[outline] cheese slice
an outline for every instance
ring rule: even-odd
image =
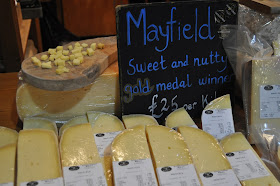
[[[3,127],[0,126],[0,147],[10,144],[12,144],[17,143],[18,135],[18,133],[16,131],[9,128]]]
[[[30,118],[25,118],[23,122],[23,130],[30,129],[43,129],[50,130],[54,131],[57,136],[58,134],[56,123],[51,120],[47,119],[48,118],[32,117],[28,117]]]
[[[48,130],[36,129],[31,129],[29,130],[23,130],[19,132],[18,144],[17,161],[17,184],[20,185],[19,183],[39,180],[43,180],[54,179],[62,176],[60,160],[59,156],[58,143],[56,134],[52,131]]]
[[[16,143],[15,143],[0,147],[0,185],[4,183],[14,183],[15,179],[15,170],[16,152]]]
[[[242,185],[262,186],[266,185],[273,186],[279,186],[280,184],[274,176],[266,166],[263,161],[259,158],[258,154],[257,154],[243,135],[242,133],[236,133],[229,135],[221,140],[220,143],[222,147],[225,152],[226,153],[240,151],[248,150],[248,149],[252,150],[261,163],[270,174],[270,176],[267,176],[253,179],[242,181],[241,180]]]
[[[160,167],[173,166],[185,165],[190,164],[192,163],[192,159],[190,155],[183,137],[177,132],[172,129],[162,126],[146,126],[146,132],[148,141],[151,148],[151,151],[154,162],[156,166],[156,168]]]
[[[59,134],[60,137],[64,131],[65,130],[70,127],[76,125],[81,124],[88,123],[88,120],[86,115],[81,115],[83,116],[77,116],[69,120],[64,124],[60,127]]]
[[[99,111],[106,112],[118,115],[120,114],[120,108],[118,74],[118,63],[116,62],[109,67],[91,84],[85,87],[76,90],[70,91],[50,91],[39,89],[30,85],[31,84],[24,83],[17,89],[16,102],[18,114],[21,120],[27,117],[36,116],[41,117],[48,118],[55,121],[64,123],[75,116],[84,115],[88,111]]]
[[[126,115],[122,116],[122,119],[124,123],[126,129],[132,128],[138,125],[158,125],[158,123],[155,118],[149,115],[141,114],[129,114],[131,115]]]
[[[166,117],[165,126],[172,128],[182,126],[192,126],[196,125],[186,110],[182,107],[172,112]]]
[[[231,109],[231,105],[230,96],[231,95],[227,94],[226,95],[219,97],[215,99],[208,104],[207,105],[204,109],[205,110],[220,109]]]
[[[210,134],[199,129],[193,128],[194,127],[180,126],[182,127],[178,127],[178,130],[184,138],[185,141],[187,145],[191,155],[193,159],[194,164],[198,173],[212,172],[217,171],[231,169],[231,166],[217,140],[211,135]]]

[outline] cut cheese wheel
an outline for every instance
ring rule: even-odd
[[[184,138],[194,162],[196,169],[199,173],[211,172],[216,171],[231,169],[231,166],[217,140],[211,135],[199,129],[194,128],[185,126],[183,126],[178,128],[178,130]]]
[[[59,136],[61,136],[64,131],[65,130],[70,127],[76,125],[81,124],[88,123],[88,120],[86,115],[81,115],[83,116],[78,116],[71,119],[61,126],[60,130],[59,131]]]
[[[62,166],[65,167],[81,165],[92,164],[101,163],[101,159],[100,159],[93,135],[91,125],[89,124],[81,124],[73,126],[72,126],[66,129],[63,133],[60,140],[60,147]]]
[[[135,160],[140,159],[146,159],[151,158],[148,145],[146,138],[145,131],[145,127],[141,125],[140,125],[130,129],[128,129],[124,131],[117,136],[112,143],[112,148],[111,146],[112,151],[112,155],[113,161]]]
[[[16,143],[12,144],[11,144],[1,147],[0,148],[0,185],[4,183],[14,183],[15,179],[15,170],[16,152]]]
[[[46,118],[35,117],[31,117],[29,118],[25,118],[23,124],[23,128],[24,130],[29,129],[42,129],[51,130],[55,132],[55,134],[59,135],[58,134],[56,123],[51,120],[50,120]]]
[[[146,129],[147,136],[149,144],[151,148],[152,156],[153,157],[156,168],[161,167],[172,166],[176,166],[190,164],[192,163],[192,159],[190,155],[183,137],[177,132],[172,129],[162,126],[147,126]]]
[[[167,117],[165,123],[166,126],[172,128],[182,126],[192,126],[196,125],[188,113],[185,109],[186,108],[180,108],[170,113]]]
[[[17,184],[20,185],[20,183],[32,181],[53,179],[57,178],[62,177],[61,166],[60,162],[58,146],[57,137],[54,132],[49,130],[35,129],[31,129],[29,130],[24,130],[20,131],[18,141],[17,166]]]
[[[270,175],[268,176],[251,179],[243,181],[241,181],[242,184],[247,186],[261,186],[265,185],[274,186],[279,186],[280,184],[274,176],[266,166],[263,161],[259,158],[258,154],[257,154],[243,135],[242,133],[234,133],[222,139],[220,143],[225,152],[226,153],[239,151],[252,150],[255,155],[261,163],[265,169],[269,172]]]
[[[22,84],[17,90],[16,98],[16,102],[18,114],[21,120],[27,117],[35,116],[40,117],[48,118],[54,121],[64,123],[73,117],[86,114],[87,111],[100,111],[120,115],[120,108],[118,74],[118,63],[116,62],[109,67],[91,84],[85,87],[76,90],[68,91],[50,91],[44,90],[34,87],[27,83]]]
[[[204,109],[205,110],[220,109],[231,109],[231,105],[230,96],[231,95],[227,94],[226,95],[219,97],[215,99],[208,104],[207,105]]]
[[[0,147],[10,144],[12,144],[17,143],[18,135],[18,133],[14,130],[4,127],[1,127],[0,125]]]
[[[124,123],[126,129],[132,128],[138,125],[158,125],[158,123],[155,118],[149,115],[139,114],[129,114],[131,115],[126,115],[122,116],[122,119]]]

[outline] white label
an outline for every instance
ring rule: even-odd
[[[260,88],[260,118],[264,119],[267,118],[280,118],[280,85],[261,85]]]
[[[65,185],[63,183],[63,178],[61,177],[59,178],[46,180],[32,181],[28,182],[24,182],[20,183],[20,186],[61,186]]]
[[[157,182],[154,170],[151,159],[141,159],[139,160],[119,161],[114,161],[113,164],[114,178],[115,186],[135,186],[133,185],[142,186],[157,186]]]
[[[228,153],[226,153],[226,155],[234,171],[237,176],[241,181],[250,179],[262,177],[270,175],[268,171],[267,171],[254,153],[251,149],[247,150]]]
[[[172,166],[164,167],[157,168],[157,173],[159,181],[160,186],[200,186],[200,183],[196,172],[193,164],[189,164],[189,165],[176,166]]]
[[[203,130],[209,133],[215,137],[215,138],[220,139],[226,136],[235,132],[233,121],[232,110],[231,108],[227,109],[218,109],[208,110],[204,110],[202,114],[202,126]]]
[[[220,171],[212,172],[201,173],[200,176],[202,182],[204,186],[241,186],[241,185],[239,181],[234,173],[235,172],[231,169],[227,169],[229,170],[224,170]]]
[[[14,186],[14,183],[12,182],[8,183],[0,183],[0,186]]]
[[[105,179],[104,171],[103,167],[101,163],[96,163],[98,164],[92,164],[76,166],[68,167],[63,167],[64,179],[65,186],[107,186],[106,177]]]
[[[111,152],[110,145],[116,136],[122,132],[120,131],[116,131],[118,132],[102,133],[94,134],[95,141],[100,157],[104,157],[104,155],[107,156],[111,154]]]

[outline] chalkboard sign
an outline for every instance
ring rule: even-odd
[[[237,19],[238,3],[234,1],[188,1],[184,2],[159,3],[128,5],[118,6],[116,10],[117,28],[118,56],[120,76],[120,90],[122,114],[132,114],[139,113],[153,115],[162,125],[166,116],[177,108],[184,107],[193,118],[200,118],[202,110],[211,100],[228,93],[233,93],[234,85],[234,76],[233,72],[222,45],[220,26],[226,24],[237,24]]]

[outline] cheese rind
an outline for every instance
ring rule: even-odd
[[[17,143],[18,135],[18,133],[16,131],[9,128],[4,127],[0,126],[0,147],[2,147],[6,145],[11,144]]]
[[[230,96],[231,95],[227,94],[226,95],[219,97],[215,99],[208,104],[207,105],[204,109],[205,110],[220,109],[228,109],[230,108],[231,110],[231,105]]]
[[[55,122],[46,118],[35,117],[31,117],[29,118],[25,118],[23,122],[23,130],[30,129],[44,129],[54,131],[57,136],[58,134],[57,127]]]
[[[211,135],[210,134],[199,129],[193,128],[194,127],[180,126],[182,127],[178,127],[178,130],[184,138],[185,141],[188,147],[190,153],[193,159],[193,162],[195,166],[198,173],[201,173],[217,171],[231,169],[231,166],[224,153],[220,145],[216,139]]]
[[[146,126],[146,131],[147,137],[151,151],[154,162],[156,166],[156,168],[160,167],[173,166],[185,165],[190,164],[192,163],[192,159],[190,155],[183,137],[177,132],[167,127],[161,126]]]
[[[15,143],[0,147],[0,185],[3,183],[14,183],[15,177],[15,170],[16,152],[16,143]]]
[[[165,126],[172,128],[182,126],[191,126],[196,125],[186,110],[182,107],[172,112],[166,117]]]
[[[126,115],[122,116],[122,119],[126,129],[129,129],[134,127],[138,125],[158,125],[158,123],[155,118],[149,115],[141,114],[129,114],[131,115]]]
[[[48,130],[36,129],[32,129],[28,130],[23,130],[19,132],[18,144],[17,161],[17,184],[19,185],[23,182],[27,182],[37,180],[41,180],[54,179],[62,176],[60,160],[59,156],[58,143],[56,134],[52,131]]]
[[[60,127],[59,134],[60,137],[64,131],[65,130],[70,127],[76,125],[81,124],[88,123],[88,120],[86,115],[81,115],[83,116],[77,116],[69,120],[64,124]]]
[[[248,149],[252,150],[261,163],[270,174],[270,176],[267,176],[253,179],[242,181],[241,180],[242,185],[255,186],[262,186],[264,185],[275,186],[280,184],[274,176],[266,166],[263,161],[259,158],[258,154],[257,154],[243,135],[242,133],[236,133],[229,135],[221,140],[220,143],[225,153],[232,152],[248,150]]]

